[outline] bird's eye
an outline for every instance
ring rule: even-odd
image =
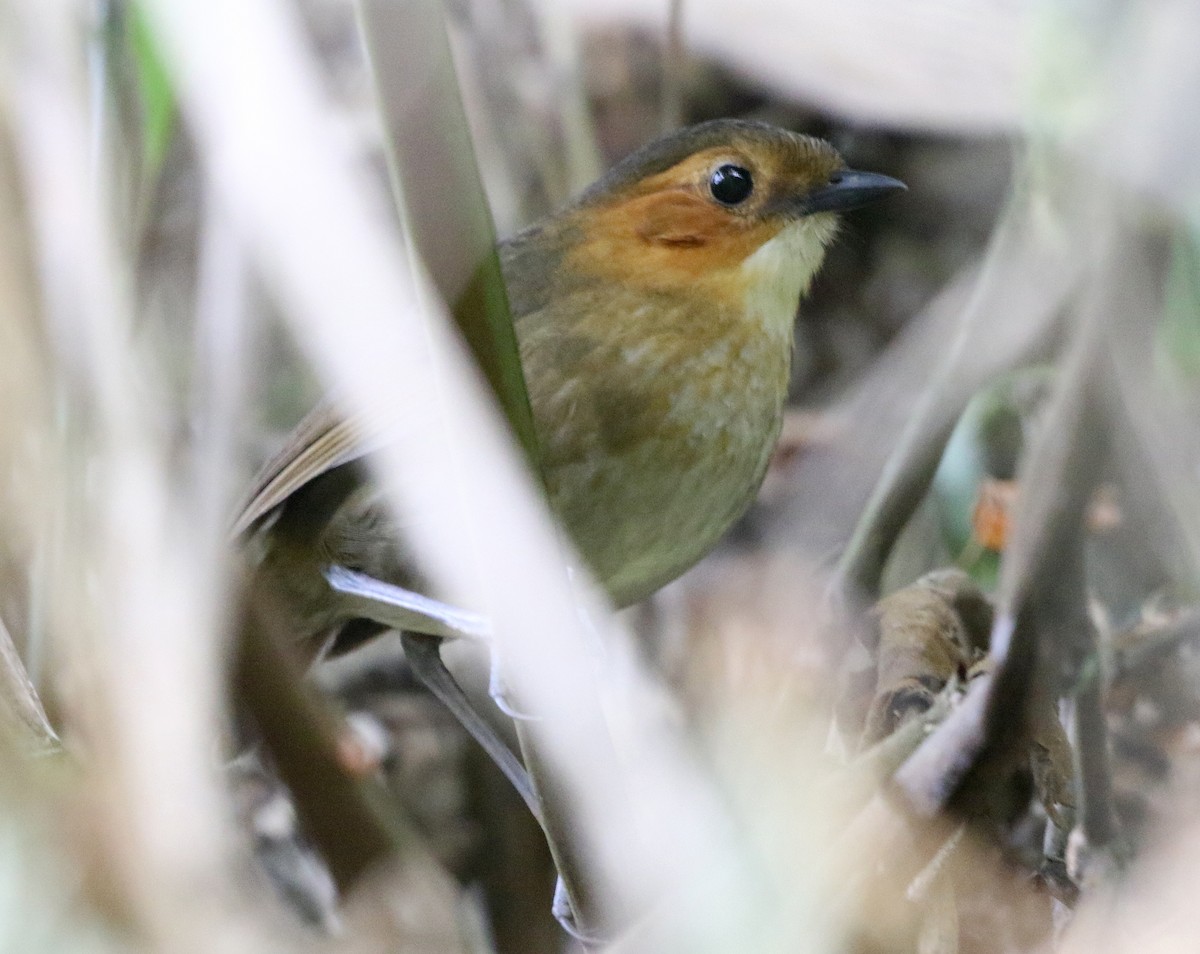
[[[711,174],[709,181],[710,192],[717,201],[726,205],[736,205],[748,198],[753,190],[753,182],[750,171],[743,167],[732,164],[723,164]]]

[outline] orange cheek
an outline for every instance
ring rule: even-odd
[[[570,254],[565,266],[584,274],[655,292],[686,291],[702,281],[708,293],[723,290],[722,274],[735,267],[780,231],[776,223],[752,223],[683,190],[671,190],[633,198],[608,208],[589,210],[589,220],[583,230],[587,237]],[[731,294],[740,294],[741,288],[726,289]]]

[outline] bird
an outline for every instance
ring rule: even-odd
[[[749,506],[766,472],[782,421],[792,362],[794,317],[839,229],[839,214],[906,189],[896,178],[849,169],[831,143],[755,120],[719,119],[671,132],[629,155],[567,205],[499,244],[498,250],[534,422],[549,506],[613,604],[623,608],[647,597],[699,561]],[[388,628],[398,628],[417,675],[448,705],[519,788],[528,785],[518,762],[465,701],[437,656],[437,639],[486,624],[419,596],[428,589],[403,545],[403,529],[373,489],[363,462],[372,448],[360,422],[341,417],[330,403],[312,412],[254,480],[234,530],[255,549],[256,572],[279,597],[286,629],[312,658],[324,651],[341,652]]]

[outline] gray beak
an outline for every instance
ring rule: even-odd
[[[898,192],[906,191],[907,187],[899,180],[880,174],[844,169],[834,173],[827,184],[815,189],[798,200],[797,209],[802,215],[825,211],[845,211],[865,205]]]

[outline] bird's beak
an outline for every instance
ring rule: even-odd
[[[819,187],[798,198],[795,208],[799,214],[804,215],[825,211],[845,211],[859,207],[901,191],[906,191],[907,187],[899,180],[880,174],[844,169],[834,173],[827,184]]]

